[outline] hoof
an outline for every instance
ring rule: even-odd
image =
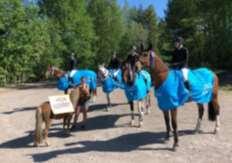
[[[199,130],[195,130],[194,133],[195,134],[199,134],[203,133],[203,131],[198,129]]]
[[[131,120],[130,125],[132,128],[135,124],[134,120]]]
[[[47,140],[45,143],[46,148],[47,147],[51,145],[50,144]]]
[[[170,136],[169,135],[164,138],[164,142],[168,142],[170,140]]]
[[[219,128],[217,128],[214,130],[214,134],[217,135],[219,134]]]
[[[146,112],[146,115],[149,115],[151,112],[151,108],[149,107]]]
[[[109,112],[109,107],[106,107],[105,111],[108,112]]]
[[[172,148],[174,152],[177,151],[177,150],[179,146],[178,142],[177,144],[176,142],[173,146],[173,148]]]
[[[139,123],[139,127],[142,127],[143,126],[143,122],[140,121]]]
[[[76,125],[72,125],[71,129],[69,130],[72,131],[76,128]]]
[[[35,143],[34,142],[33,147],[39,147],[39,144],[37,143]]]

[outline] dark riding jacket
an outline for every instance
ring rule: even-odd
[[[176,48],[173,52],[172,54],[172,58],[171,62],[172,68],[176,69],[180,69],[186,67],[188,67],[188,63],[189,53],[187,48],[183,47],[179,49]]]
[[[115,58],[111,59],[111,60],[108,67],[110,69],[119,69],[121,65],[121,63],[119,59],[118,58]]]

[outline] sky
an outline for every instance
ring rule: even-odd
[[[135,6],[139,7],[141,5],[144,7],[146,7],[150,5],[153,5],[156,11],[158,17],[160,18],[164,18],[165,14],[164,12],[167,6],[168,0],[127,0],[127,1],[130,7],[131,6]],[[122,7],[125,2],[125,0],[118,0],[118,2]]]

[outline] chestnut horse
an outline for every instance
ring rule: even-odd
[[[124,61],[122,65],[122,79],[123,77],[124,87],[125,93],[129,103],[131,112],[131,126],[134,126],[134,101],[137,101],[139,114],[139,126],[140,128],[143,124],[143,120],[144,110],[146,107],[146,114],[149,114],[150,110],[150,93],[151,83],[147,81],[149,80],[152,81],[148,72],[147,75],[144,75],[145,72],[142,72],[142,70],[139,70],[137,66],[131,63],[131,61]]]
[[[171,72],[168,67],[162,60],[159,56],[154,53],[154,52],[149,51],[147,52],[142,52],[139,57],[139,59],[146,67],[150,68],[150,72],[152,76],[154,85],[156,90],[157,90],[163,87],[167,82],[166,82],[168,78],[169,73]],[[212,74],[212,82],[213,80],[211,88],[212,92],[208,102],[208,106],[209,120],[214,121],[216,120],[216,123],[214,132],[217,133],[219,130],[220,121],[219,120],[219,113],[220,109],[218,101],[219,80],[216,74],[210,71],[211,70],[206,70]],[[174,140],[173,149],[175,150],[178,145],[178,136],[177,115],[177,110],[178,106],[173,108],[162,109],[166,126],[167,132],[166,138],[169,139],[171,129],[170,126],[170,120],[169,116],[171,112],[171,122],[173,130],[174,136]],[[197,103],[198,109],[198,120],[196,126],[196,132],[200,132],[201,123],[204,111],[204,107],[203,103],[199,103],[196,99],[195,102]],[[170,86],[169,88],[165,90],[167,94],[172,94],[172,92],[177,90],[172,90],[174,86]],[[157,94],[158,102],[159,104],[159,97],[165,104],[166,97],[162,95],[158,96]],[[177,92],[173,92],[177,94],[179,93]],[[190,91],[191,93],[191,88]],[[186,102],[189,100],[185,101]]]
[[[85,77],[87,80],[88,85],[89,83],[90,92],[93,98],[93,101],[94,103],[97,95],[97,86],[96,88],[97,82],[97,77],[94,71],[88,70],[72,70],[72,71],[68,73],[58,68],[52,66],[48,66],[47,73],[46,71],[46,76],[50,75],[55,77],[59,80],[58,83],[62,83],[61,85],[59,84],[62,88],[58,88],[61,90],[64,90],[66,94],[68,89],[69,88],[74,86],[78,86],[74,84],[80,84],[80,81],[81,77]],[[76,77],[77,74],[77,78],[73,79],[73,77],[68,77],[72,75],[71,74],[75,77]],[[71,83],[70,78],[72,78],[72,82]]]
[[[53,118],[54,119],[63,119],[63,128],[69,132],[71,126],[70,125],[73,113],[69,113],[61,114],[54,115],[51,109],[50,103],[48,101],[43,103],[36,109],[36,122],[35,131],[34,142],[34,146],[39,146],[42,142],[44,138],[45,142],[45,146],[49,146],[48,137],[48,131],[50,127]],[[70,89],[68,93],[70,95],[70,99],[75,109],[79,95],[79,89],[75,88],[76,89]],[[45,126],[45,128],[43,131],[42,126],[44,122]]]

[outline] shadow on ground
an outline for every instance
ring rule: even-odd
[[[103,104],[91,104],[89,107],[88,111],[90,112],[98,110],[106,110],[107,104],[105,104],[101,103]],[[110,108],[109,106],[109,110],[114,109],[113,107],[120,105],[128,105],[128,103],[113,103],[112,103]]]
[[[36,110],[37,107],[33,106],[34,107],[27,107],[15,108],[11,111],[2,112],[2,114],[6,114],[9,115],[14,113],[21,112],[29,111]]]
[[[70,147],[68,149],[66,148],[67,149],[56,150],[44,153],[34,154],[32,156],[35,162],[40,162],[47,161],[51,159],[55,158],[61,155],[68,154],[78,154],[90,152],[94,151],[101,152],[129,152],[135,150],[165,150],[172,151],[172,148],[165,147],[163,148],[157,147],[159,148],[144,148],[141,146],[152,144],[163,144],[165,143],[164,139],[165,135],[165,132],[143,132],[139,133],[134,133],[122,135],[108,140],[102,140],[92,141],[90,140],[77,142],[66,144],[66,147]],[[192,130],[184,130],[180,131],[180,136],[190,135],[194,133]]]

